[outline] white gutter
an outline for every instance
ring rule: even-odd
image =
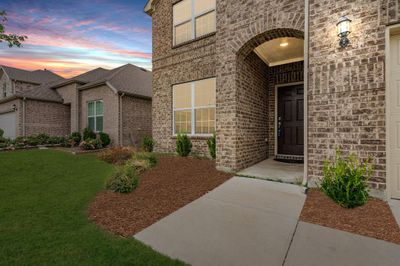
[[[308,95],[309,81],[308,77],[309,59],[309,0],[305,0],[305,18],[304,41],[304,99],[305,97],[304,106],[304,117],[305,115],[304,124],[304,148],[305,146],[304,153],[304,169],[303,186],[307,186],[308,182]]]
[[[23,130],[22,134],[24,138],[26,135],[26,99],[25,96],[22,100],[22,132]]]

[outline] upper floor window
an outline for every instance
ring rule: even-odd
[[[104,101],[101,100],[97,101],[91,101],[87,103],[88,105],[87,113],[88,117],[88,128],[89,128],[95,132],[102,132],[103,130],[103,102]]]
[[[173,6],[174,45],[177,45],[188,41],[205,35],[216,31],[216,0],[182,0]]]
[[[176,85],[173,86],[173,105],[174,127],[174,134],[183,133],[181,134],[200,135],[206,135],[213,134],[215,130],[216,92],[216,78],[212,78]]]

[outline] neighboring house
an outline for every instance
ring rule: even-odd
[[[87,126],[96,132],[105,132],[109,134],[113,145],[139,145],[141,139],[146,135],[151,135],[152,124],[151,115],[151,104],[152,93],[151,86],[152,74],[147,70],[128,64],[112,70],[99,68],[75,77],[41,85],[25,92],[0,100],[0,114],[2,109],[10,111],[15,117],[15,124],[17,129],[14,136],[24,136],[42,133],[53,135],[64,136],[76,131],[82,132]],[[42,103],[41,108],[35,109],[26,103],[32,100]]]
[[[322,176],[324,160],[333,156],[336,147],[341,148],[345,153],[354,152],[362,158],[372,157],[375,167],[370,185],[386,192],[389,197],[400,198],[400,15],[399,6],[392,1],[358,0],[354,1],[338,0],[317,1],[307,0],[280,1],[266,0],[244,1],[212,0],[203,1],[189,0],[150,0],[144,10],[153,18],[153,136],[157,144],[155,150],[169,152],[174,150],[176,133],[186,133],[191,136],[194,152],[207,153],[206,139],[215,131],[217,139],[217,167],[226,170],[238,170],[252,165],[267,158],[304,161],[304,181],[317,179]],[[352,21],[350,25],[350,43],[346,48],[339,45],[338,28],[345,32],[346,21],[336,26],[342,16],[348,16]]]
[[[7,97],[11,96],[17,93],[22,93],[35,87],[42,84],[62,79],[62,77],[50,71],[46,70],[40,70],[30,71],[19,69],[14,68],[6,66],[0,66],[0,100]]]

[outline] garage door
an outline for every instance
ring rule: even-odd
[[[11,113],[0,114],[0,128],[4,130],[4,133],[5,137],[14,139],[16,136],[16,112],[9,112]]]
[[[390,47],[390,59],[389,88],[387,97],[388,121],[387,125],[388,127],[388,155],[387,153],[388,161],[388,173],[390,193],[392,198],[400,198],[400,35],[391,36]]]

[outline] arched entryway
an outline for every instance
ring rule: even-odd
[[[237,107],[237,117],[238,141],[237,146],[239,167],[244,168],[269,159],[266,165],[258,165],[257,169],[264,167],[271,169],[279,167],[279,163],[272,160],[285,161],[285,167],[289,172],[285,181],[291,181],[295,182],[303,177],[304,141],[304,33],[300,30],[283,28],[267,31],[252,38],[239,49],[236,55],[236,90],[238,102]],[[265,173],[263,177],[278,179],[282,174],[281,170],[277,169],[279,173]]]

